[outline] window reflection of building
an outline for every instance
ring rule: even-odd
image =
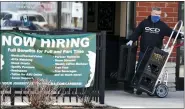
[[[82,29],[83,27],[83,3],[81,2],[62,2],[61,9],[62,13],[61,16],[62,14],[61,24],[62,28],[69,28]]]
[[[71,26],[72,16],[71,12],[72,14],[72,2],[62,2],[61,9],[62,7],[61,12],[61,26],[64,28],[70,28]]]

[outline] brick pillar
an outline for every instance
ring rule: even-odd
[[[151,13],[151,8],[155,6],[160,7],[162,9],[162,13],[161,20],[163,21],[172,28],[174,28],[174,27],[178,20],[178,2],[136,2],[136,26],[144,19],[148,17]],[[174,49],[170,58],[169,61],[171,61],[175,62],[176,60],[176,49]],[[169,37],[165,37],[164,44],[167,42],[168,38]],[[139,53],[139,48],[138,51]],[[138,59],[138,56],[137,57]]]

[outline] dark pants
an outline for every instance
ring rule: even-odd
[[[142,59],[144,55],[144,52],[140,52],[139,55],[138,62],[136,68],[136,72]]]
[[[137,62],[136,70],[136,72],[138,68],[140,63],[141,63],[142,60],[144,55],[144,52],[140,52],[139,55],[138,64]],[[141,74],[136,74],[136,76],[135,74],[136,78],[140,79],[139,78],[139,75]],[[137,90],[137,92],[142,93],[142,91],[141,90]]]

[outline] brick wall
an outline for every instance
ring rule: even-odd
[[[161,20],[168,24],[171,28],[175,28],[174,27],[178,20],[178,2],[136,2],[136,26],[144,19],[149,15],[151,14],[151,8],[155,6],[160,7],[162,10]],[[176,49],[174,49],[170,58],[169,61],[176,61]],[[164,44],[167,42],[168,38],[169,37],[165,37]],[[139,48],[138,51],[139,53]]]

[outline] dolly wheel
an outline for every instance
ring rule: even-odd
[[[158,84],[156,87],[155,93],[157,97],[158,96],[159,98],[163,98],[167,96],[168,94],[168,87],[164,84]]]

